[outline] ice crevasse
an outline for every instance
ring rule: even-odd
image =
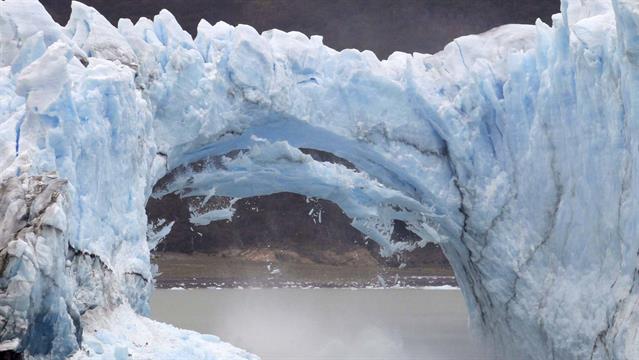
[[[134,23],[123,18],[115,28],[94,9],[74,1],[67,26],[56,24],[37,1],[7,0],[0,4],[0,350],[15,350],[31,358],[139,358],[248,359],[256,357],[210,336],[177,329],[145,319],[155,271],[148,256],[158,237],[147,235],[146,200],[172,191],[184,196],[226,196],[237,198],[288,191],[333,201],[354,221],[352,225],[380,244],[385,254],[431,242],[439,243],[452,265],[469,309],[472,326],[506,358],[555,359],[639,359],[639,226],[639,3],[632,0],[563,0],[561,13],[554,16],[551,24],[506,25],[482,34],[457,38],[436,55],[395,53],[382,62],[370,51],[343,50],[339,52],[322,45],[322,37],[274,30],[258,34],[251,26],[201,22],[194,40],[167,10]],[[394,220],[402,220],[423,242],[412,244],[390,241]],[[352,166],[321,161],[303,153],[300,148],[322,150],[348,161]]]

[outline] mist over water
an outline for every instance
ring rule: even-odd
[[[422,359],[493,359],[470,334],[465,306],[460,292],[455,290],[391,289],[232,289],[216,290],[194,289],[185,291],[157,290],[151,302],[153,318],[180,327],[217,335],[224,340],[255,353],[265,360],[309,359],[395,359],[399,360]]]

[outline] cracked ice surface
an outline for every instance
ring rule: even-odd
[[[639,167],[639,7],[634,0],[565,0],[552,25],[507,25],[482,34],[458,38],[436,55],[396,53],[380,62],[371,51],[335,51],[322,45],[321,37],[272,30],[259,35],[251,26],[200,23],[195,40],[182,30],[171,13],[163,11],[153,19],[121,20],[115,28],[93,9],[73,2],[70,22],[64,27],[54,23],[39,3],[29,0],[0,2],[0,207],[3,215],[0,225],[0,348],[21,350],[31,356],[109,353],[140,353],[139,343],[127,343],[112,319],[124,318],[152,338],[173,339],[178,351],[206,339],[137,317],[147,313],[154,272],[148,253],[162,236],[161,229],[148,238],[144,205],[148,197],[176,191],[183,196],[226,196],[234,198],[290,191],[334,201],[353,219],[353,224],[391,253],[408,245],[389,241],[394,219],[403,220],[422,240],[439,242],[453,266],[470,311],[471,323],[506,355],[536,359],[639,359],[638,259]],[[354,165],[349,167],[315,160],[299,151],[300,147],[330,152]],[[250,356],[213,340],[209,345],[234,358]],[[94,336],[87,329],[103,331],[108,337]]]

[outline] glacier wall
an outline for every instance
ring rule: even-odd
[[[73,2],[70,22],[62,28],[33,0],[5,0],[0,3],[0,202],[3,215],[0,224],[0,350],[15,350],[34,356],[62,357],[84,348],[90,335],[82,330],[100,328],[99,314],[147,313],[154,271],[148,256],[155,240],[147,241],[146,200],[165,191],[190,195],[243,197],[289,191],[335,201],[353,220],[354,226],[379,243],[386,254],[415,245],[391,242],[393,219],[402,220],[426,242],[439,242],[454,269],[470,311],[472,325],[504,355],[536,359],[639,359],[638,256],[639,172],[639,4],[632,0],[578,0],[562,2],[562,13],[553,17],[553,24],[507,25],[482,34],[458,38],[436,55],[396,53],[381,62],[371,51],[335,51],[323,45],[321,37],[272,30],[259,34],[250,26],[200,23],[195,40],[183,30],[169,12],[163,11],[152,19],[120,20],[116,28],[92,8]],[[298,150],[302,147],[330,152],[354,164],[355,168],[318,161]],[[169,172],[175,176],[154,194],[153,186]]]

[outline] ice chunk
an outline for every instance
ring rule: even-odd
[[[73,1],[71,15],[65,29],[68,36],[76,44],[90,57],[96,57],[114,61],[118,61],[135,69],[137,69],[138,60],[132,48],[122,35],[100,14],[94,9],[76,1]]]
[[[62,91],[70,80],[68,77],[67,64],[72,55],[69,47],[65,44],[61,42],[57,42],[50,46],[42,57],[29,65],[21,72],[17,79],[16,94],[26,97],[28,109],[36,113],[46,114],[49,107],[55,103],[61,96]]]
[[[107,312],[97,309],[89,311],[83,318],[84,345],[71,359],[75,360],[101,358],[116,359],[179,359],[226,360],[259,360],[259,358],[222,341],[218,337],[211,335],[202,335],[192,331],[178,329],[170,325],[140,317],[125,304]]]

